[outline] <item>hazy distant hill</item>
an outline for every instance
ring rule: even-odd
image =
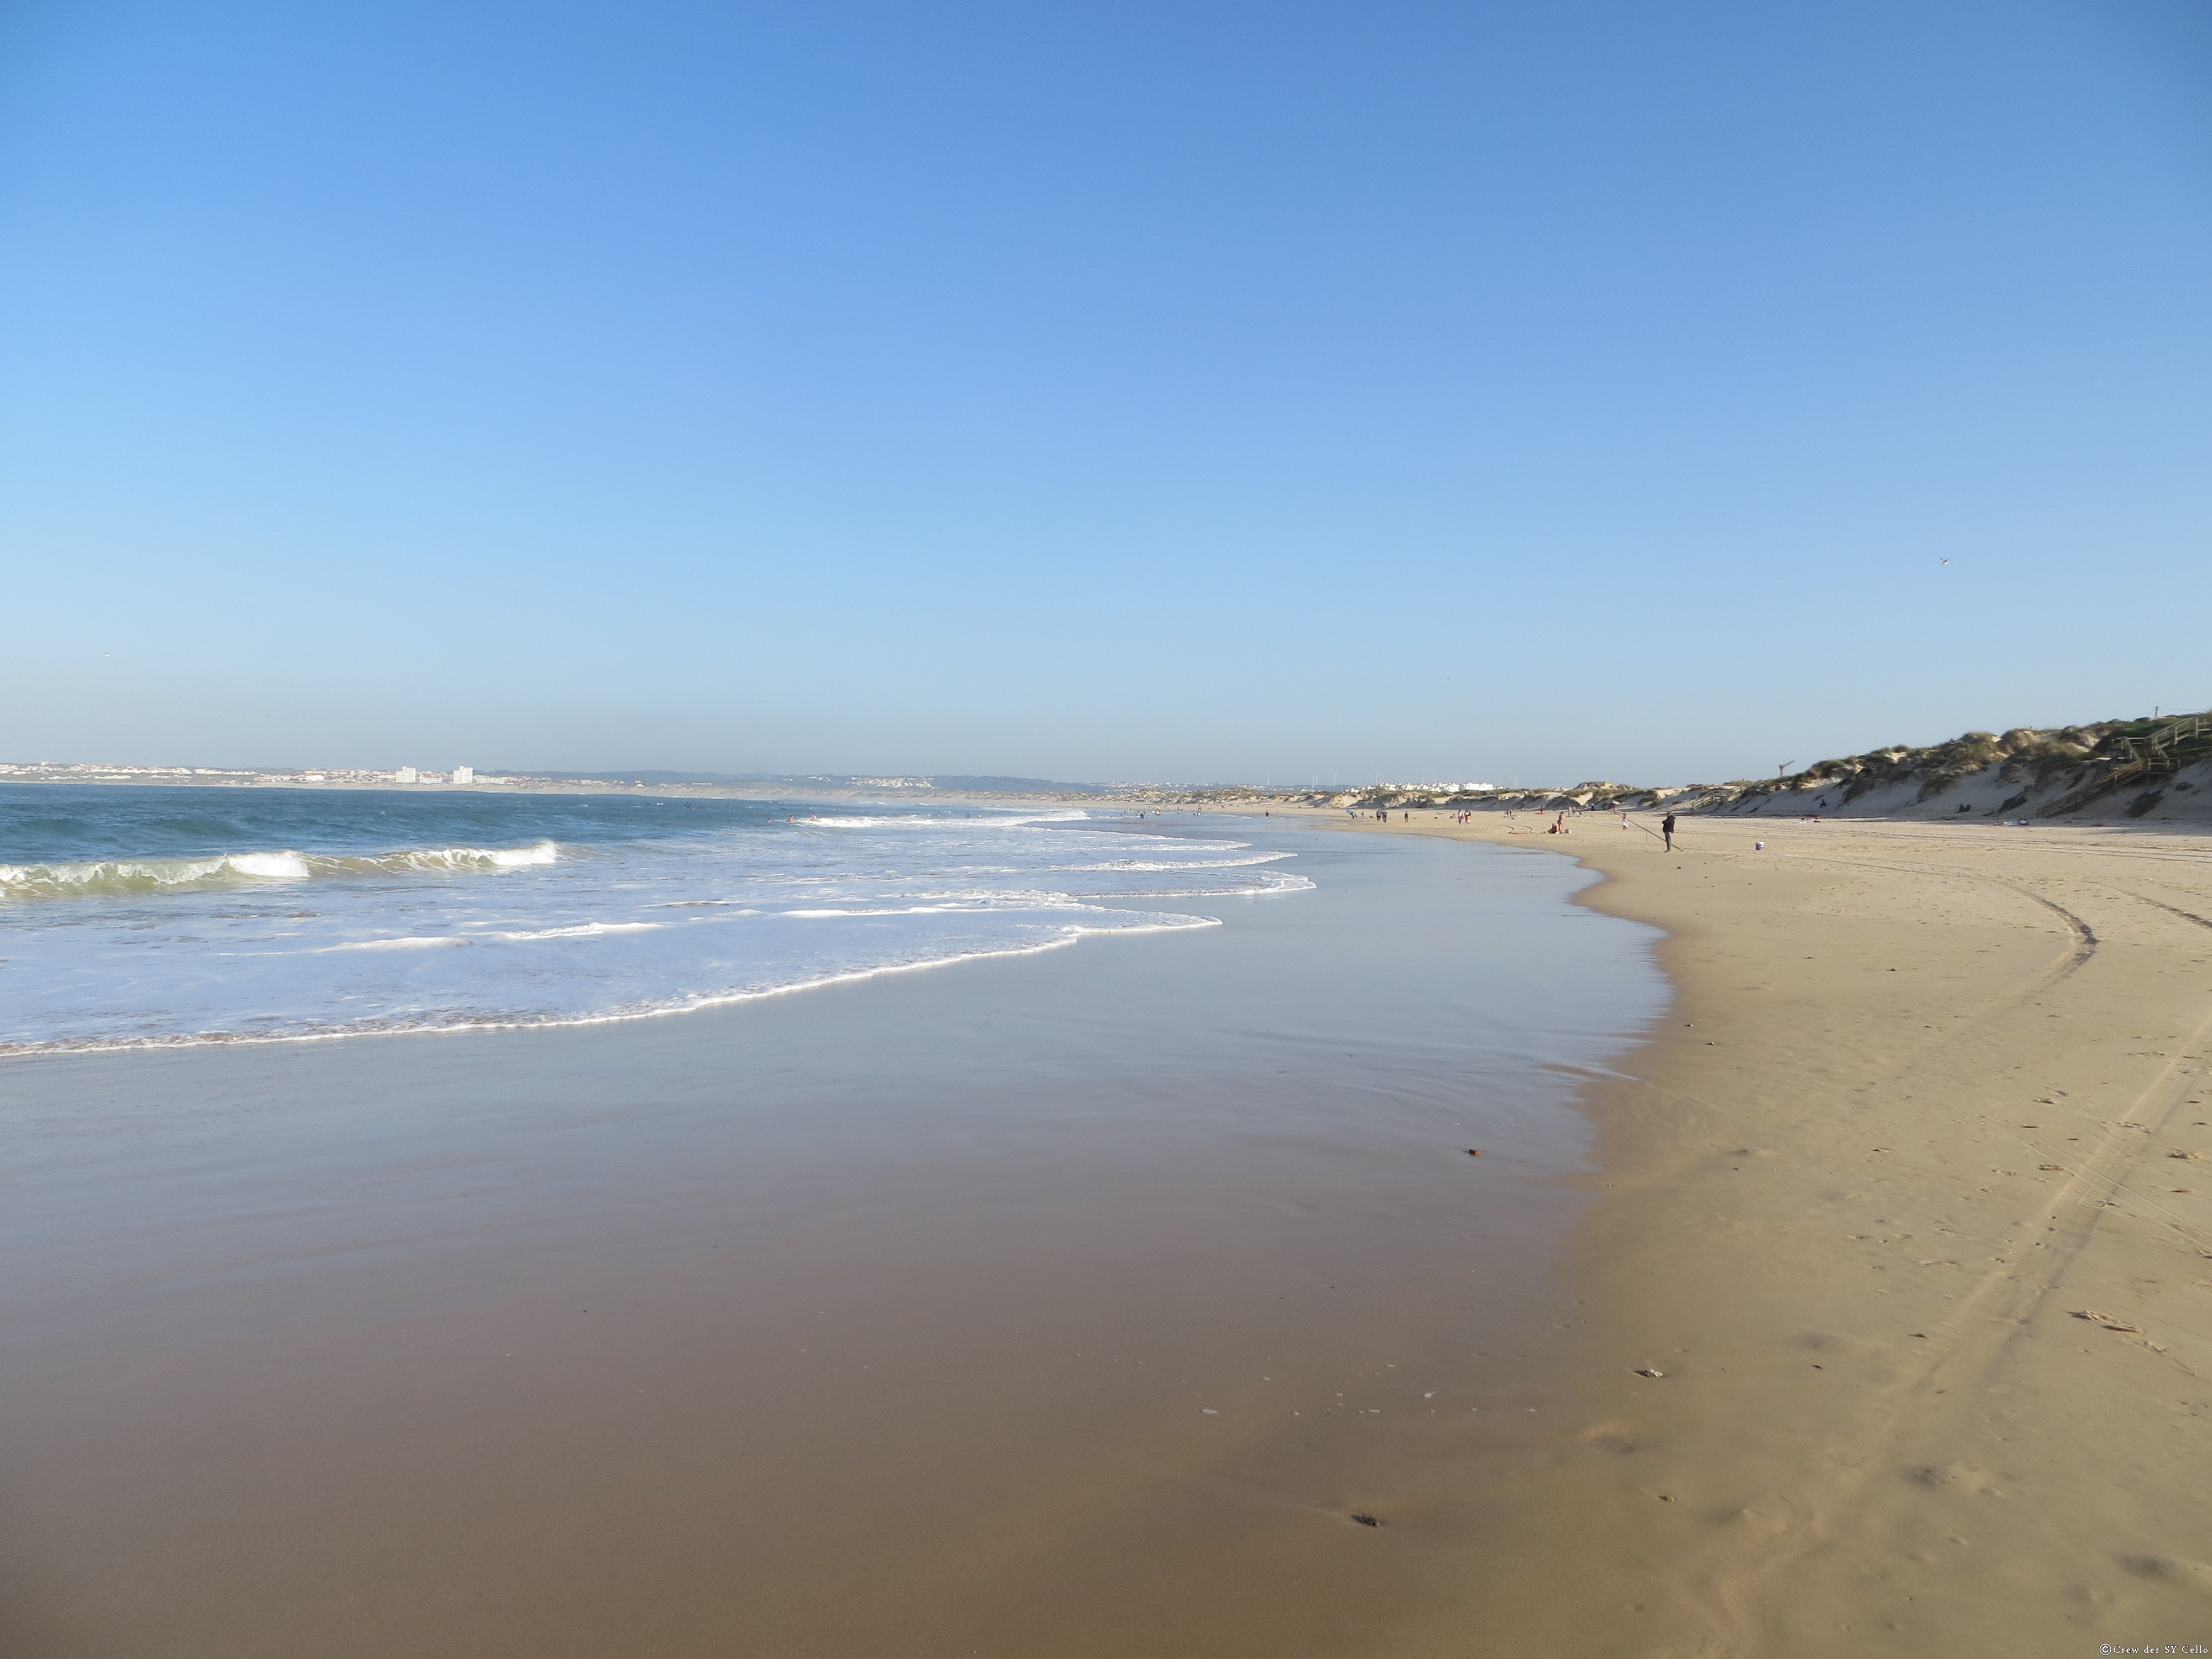
[[[1776,781],[1736,785],[1714,808],[1729,811],[1900,817],[2201,817],[2212,815],[2212,713],[2165,719],[2103,721],[2060,728],[2014,728],[2000,734],[1978,731],[1926,748],[1896,745],[1822,763]]]
[[[937,788],[957,791],[1018,793],[1097,793],[1105,792],[1110,786],[1089,783],[1062,782],[1028,778],[988,775],[944,775],[932,777],[928,781]]]
[[[1465,795],[1438,786],[1379,785],[1356,791],[1308,792],[1297,798],[1348,809],[1413,807],[1546,811],[1605,805],[1696,812],[1894,818],[2204,820],[2212,817],[2212,713],[2160,719],[2102,721],[2058,728],[2014,728],[2001,734],[1978,731],[1931,746],[1893,745],[1818,763],[1782,778],[1656,788],[1593,781],[1563,789],[1495,790]]]

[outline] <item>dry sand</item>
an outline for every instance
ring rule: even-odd
[[[1464,829],[1418,811],[1390,833],[1444,834],[1570,853],[1609,878],[1582,902],[1667,929],[1662,957],[1680,999],[1662,1034],[1589,1098],[1601,1130],[1601,1194],[1579,1237],[1586,1372],[1577,1440],[1528,1517],[1526,1564],[1558,1590],[1515,1609],[1516,1636],[1576,1656],[2082,1655],[2104,1651],[2203,1651],[2212,1635],[2212,841],[2201,832],[1685,819],[1677,852],[1612,816],[1583,815],[1565,840],[1540,833],[1548,819],[1483,814]],[[1475,1641],[1471,1654],[1524,1650]]]

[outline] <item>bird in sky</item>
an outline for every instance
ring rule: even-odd
[[[1951,562],[1948,558],[1942,558],[1938,560],[1940,564],[1947,566]]]

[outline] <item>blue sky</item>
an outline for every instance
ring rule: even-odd
[[[1012,773],[1066,778],[1638,780],[1728,776],[1963,730],[2212,706],[2212,14],[2185,0],[1970,4],[77,4],[11,7],[0,30],[0,531],[10,625],[0,672],[0,759]]]

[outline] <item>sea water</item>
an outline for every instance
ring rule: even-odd
[[[587,1023],[670,1013],[869,975],[1067,945],[1085,934],[1212,927],[1189,902],[1312,886],[1283,865],[1296,856],[1218,833],[1169,837],[1140,830],[1127,812],[899,803],[872,805],[596,794],[0,785],[0,1053]]]

